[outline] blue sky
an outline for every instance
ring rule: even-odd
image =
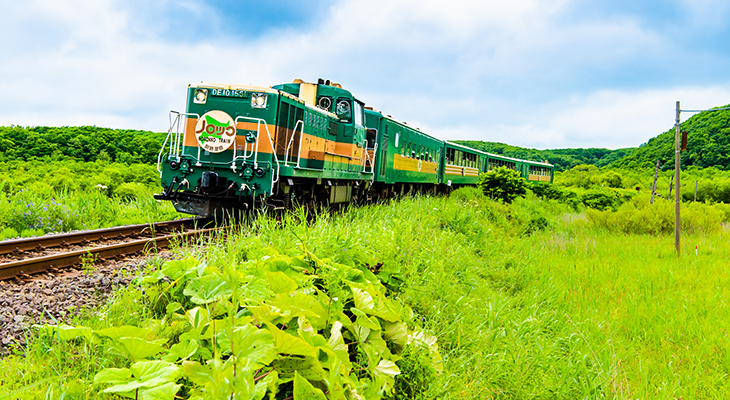
[[[480,1],[392,0],[303,2],[299,1],[233,1],[1,0],[6,16],[0,28],[0,82],[7,95],[0,97],[0,125],[86,125],[166,131],[169,110],[184,107],[186,85],[200,81],[250,84],[268,86],[300,78],[311,82],[320,77],[341,83],[367,104],[440,138],[496,141],[533,148],[597,147],[616,148],[637,146],[673,126],[675,101],[679,100],[686,110],[730,104],[730,2],[723,0],[632,1],[624,0],[486,0]]]

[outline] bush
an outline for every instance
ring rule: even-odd
[[[532,185],[531,189],[535,195],[544,200],[555,200],[566,204],[575,210],[577,209],[579,204],[581,204],[581,200],[575,191],[552,184],[547,184],[541,183],[539,184]]]
[[[603,175],[602,179],[605,185],[611,188],[621,188],[623,183],[623,179],[621,175],[617,173],[612,171],[608,171]]]
[[[123,183],[116,188],[114,195],[123,201],[127,202],[141,198],[146,194],[144,186],[138,183],[127,182],[129,183]]]
[[[588,221],[597,227],[601,227],[613,232],[617,232],[641,234],[668,234],[674,232],[674,202],[655,199],[654,204],[650,204],[648,196],[641,196],[623,205],[615,212],[611,211],[585,210]],[[723,219],[723,212],[719,209],[707,204],[697,203],[684,203],[680,214],[681,218],[682,231],[688,233],[708,233],[717,231],[720,227],[720,223]]]
[[[508,204],[512,202],[515,198],[525,196],[527,192],[528,186],[527,182],[521,176],[519,172],[505,167],[499,167],[491,171],[481,174],[478,185],[487,196],[496,200],[500,200]]]

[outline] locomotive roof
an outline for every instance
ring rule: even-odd
[[[201,88],[221,89],[238,90],[252,91],[269,93],[276,94],[279,92],[274,89],[265,87],[249,85],[235,84],[209,83],[205,83],[201,82],[200,84],[190,85],[189,86]]]

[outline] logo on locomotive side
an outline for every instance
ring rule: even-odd
[[[224,112],[219,110],[214,110],[206,113],[197,121],[195,131],[197,141],[202,148],[212,153],[218,153],[228,149],[232,145],[235,140],[236,132],[235,122],[231,116]]]

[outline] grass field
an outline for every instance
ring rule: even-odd
[[[409,198],[396,202],[353,209],[336,216],[323,215],[310,225],[293,215],[284,227],[272,219],[261,219],[252,230],[209,243],[203,250],[188,248],[178,250],[212,266],[233,258],[258,259],[272,252],[301,257],[304,248],[320,258],[355,267],[375,269],[391,297],[413,309],[409,324],[437,335],[444,371],[426,384],[413,375],[403,374],[417,390],[413,398],[431,399],[548,398],[714,399],[728,397],[730,361],[728,288],[730,253],[727,230],[716,220],[707,220],[683,238],[681,257],[676,256],[671,234],[627,234],[598,223],[560,203],[528,197],[506,206],[486,199],[475,189],[463,189],[446,198]],[[58,343],[44,338],[0,360],[0,399],[106,398],[98,393],[106,386],[91,383],[94,374],[104,367],[124,365],[123,360],[105,351],[103,347],[85,342]],[[148,297],[136,288],[121,291],[106,311],[74,322],[96,328],[141,323],[150,317]]]

